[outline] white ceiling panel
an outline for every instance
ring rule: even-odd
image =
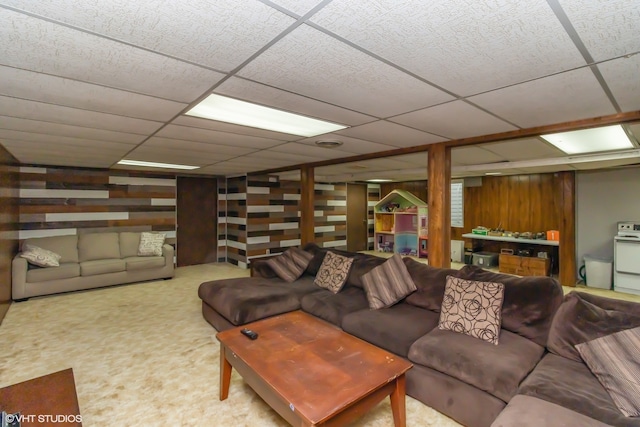
[[[271,150],[261,150],[261,151],[248,154],[244,157],[246,161],[259,163],[264,160],[270,161],[274,164],[278,164],[282,166],[289,164],[298,164],[314,162],[316,160],[311,156],[302,154],[284,153]]]
[[[631,158],[629,159],[623,159],[604,161],[584,163],[576,163],[571,165],[578,170],[587,170],[596,169],[617,167],[629,165],[640,165],[640,158]]]
[[[617,113],[602,88],[589,68],[582,68],[494,91],[469,98],[470,101],[517,125],[525,128],[589,118]]]
[[[221,84],[214,92],[220,94],[267,106],[286,111],[292,112],[345,125],[354,126],[373,121],[376,118],[342,108],[292,93],[243,79],[237,78],[232,78]]]
[[[143,147],[150,148],[160,148],[178,150],[189,152],[195,152],[198,154],[213,156],[221,155],[226,159],[236,156],[247,154],[257,150],[253,148],[240,147],[199,142],[159,137],[153,137],[146,141]]]
[[[249,64],[239,72],[241,76],[323,101],[380,117],[391,116],[451,100],[451,96],[435,88],[363,53],[327,35],[304,24],[285,37]]]
[[[162,99],[64,78],[23,70],[8,67],[0,66],[0,80],[4,82],[0,87],[0,94],[15,97],[99,112],[103,112],[137,118],[164,121],[173,118],[185,108],[187,104]]]
[[[310,11],[314,7],[321,3],[321,0],[276,0],[272,2],[281,6],[294,13],[299,15],[303,15]]]
[[[445,138],[386,121],[377,121],[375,122],[339,131],[336,134],[367,140],[396,147],[405,147],[429,144],[446,140]]]
[[[173,125],[169,125],[157,132],[157,136],[162,137],[187,140],[215,144],[240,147],[261,148],[267,148],[282,144],[284,141],[245,135],[215,131],[204,129]]]
[[[640,53],[628,58],[623,58],[599,64],[598,67],[623,112],[640,110]],[[640,40],[640,35],[637,36]]]
[[[110,141],[100,141],[83,138],[77,138],[20,131],[0,129],[0,140],[4,141],[21,141],[35,143],[40,143],[44,145],[50,145],[56,147],[61,150],[70,149],[76,147],[82,149],[97,149],[107,151],[112,151],[118,153],[125,153],[135,147],[135,144]],[[72,158],[75,153],[73,151],[65,153],[65,155]]]
[[[103,85],[182,102],[191,102],[223,77],[223,74],[101,37],[4,9],[0,9],[0,22],[11,22],[12,25],[0,25],[0,39],[4,41],[0,64]]]
[[[312,21],[430,81],[459,95],[468,95],[509,85],[586,64],[545,0],[514,1],[510,0],[479,1],[475,0],[450,0],[445,2],[414,0],[399,2],[395,0],[379,0],[374,3],[364,0],[335,0],[312,18]]]
[[[171,56],[225,71],[229,71],[242,63],[296,20],[258,1],[244,0],[240,8],[236,0],[205,0],[169,1],[162,4],[161,13],[157,13],[160,5],[157,0],[118,1],[90,0],[59,0],[54,2],[23,0],[4,0],[3,3],[80,28],[101,34]]]
[[[347,157],[349,154],[342,151],[338,151],[338,148],[326,148],[296,143],[288,143],[272,148],[271,151],[285,153],[297,154],[309,157],[317,161]]]
[[[638,32],[638,24],[640,20],[640,3],[636,0],[557,0],[569,18],[573,26],[596,62],[640,51],[640,38]]]
[[[486,150],[478,146],[468,146],[464,147],[451,149],[451,161],[452,165],[471,165],[489,163],[495,163],[505,161],[504,158]]]
[[[537,138],[522,138],[524,139],[513,140],[484,144],[480,145],[482,149],[489,151],[509,161],[517,161],[533,159],[541,159],[566,156],[566,154],[553,146]]]
[[[316,137],[308,138],[296,142],[315,147],[316,141],[325,140],[338,140],[343,142],[343,145],[337,148],[336,150],[343,152],[345,157],[357,154],[366,154],[395,149],[398,147],[364,140],[331,133]]]
[[[145,137],[141,135],[118,132],[113,131],[60,124],[55,123],[31,120],[4,116],[0,116],[0,129],[11,130],[55,136],[60,136],[94,140],[118,142],[132,144],[139,144]]]
[[[283,141],[290,141],[293,139],[297,139],[300,137],[287,134],[254,128],[216,121],[190,116],[183,115],[170,122],[174,125],[177,125],[210,130],[228,133],[233,133],[237,134]]]
[[[455,101],[401,115],[388,120],[452,139],[456,139],[516,130],[516,127],[477,108],[463,101]],[[451,117],[459,117],[459,120],[451,120]]]

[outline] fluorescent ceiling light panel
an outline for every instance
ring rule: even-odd
[[[342,125],[315,119],[239,100],[218,95],[212,94],[190,110],[186,114],[192,116],[257,128],[307,137],[311,137],[343,129],[347,127]]]
[[[131,160],[122,160],[117,163],[123,165],[137,166],[152,167],[161,168],[178,169],[191,170],[200,168],[200,166],[193,166],[176,164],[172,164],[152,162],[141,161]]]
[[[620,125],[609,126],[597,128],[550,134],[540,136],[567,154],[581,154],[634,148],[634,147],[628,136]]]
[[[393,180],[389,179],[370,179],[366,181],[368,182],[377,183],[391,182]]]

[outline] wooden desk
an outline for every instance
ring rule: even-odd
[[[50,426],[54,427],[63,426],[83,426],[78,403],[72,368],[61,371],[12,385],[0,389],[0,408],[9,414],[20,413],[21,426],[25,427],[32,426]]]

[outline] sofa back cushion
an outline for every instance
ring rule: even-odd
[[[640,303],[617,300],[579,292],[573,291],[564,297],[564,300],[553,320],[547,343],[548,350],[553,353],[577,361],[582,361],[580,354],[574,346],[589,341],[615,333],[622,330],[634,328],[640,326]]]
[[[138,249],[140,242],[141,232],[120,232],[119,236],[120,254],[122,258],[133,257],[137,256]]]
[[[36,246],[42,248],[60,255],[59,263],[79,262],[78,251],[78,235],[66,235],[64,236],[55,236],[36,238],[31,238],[24,240],[22,246],[24,249],[27,245]]]
[[[546,346],[549,330],[554,316],[563,299],[563,293],[562,288],[558,281],[550,277],[542,276],[536,276],[522,277],[488,271],[474,265],[466,265],[460,271],[460,277],[477,281],[501,283],[505,285],[502,312],[502,328],[518,334],[532,340],[542,346]]]
[[[105,259],[121,258],[120,252],[119,237],[117,232],[109,232],[105,233],[91,233],[78,235],[78,252],[80,262]]]
[[[412,305],[437,312],[441,311],[444,293],[447,280],[447,276],[452,276],[457,277],[459,271],[454,269],[440,268],[430,266],[424,263],[419,262],[406,256],[403,260],[411,277],[417,288],[417,290],[406,298],[405,302]]]

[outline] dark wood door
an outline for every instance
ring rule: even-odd
[[[216,262],[217,258],[217,180],[211,178],[189,177],[177,177],[177,267]]]
[[[352,251],[360,251],[367,250],[368,244],[368,220],[367,197],[367,186],[363,184],[347,184],[347,250]]]

